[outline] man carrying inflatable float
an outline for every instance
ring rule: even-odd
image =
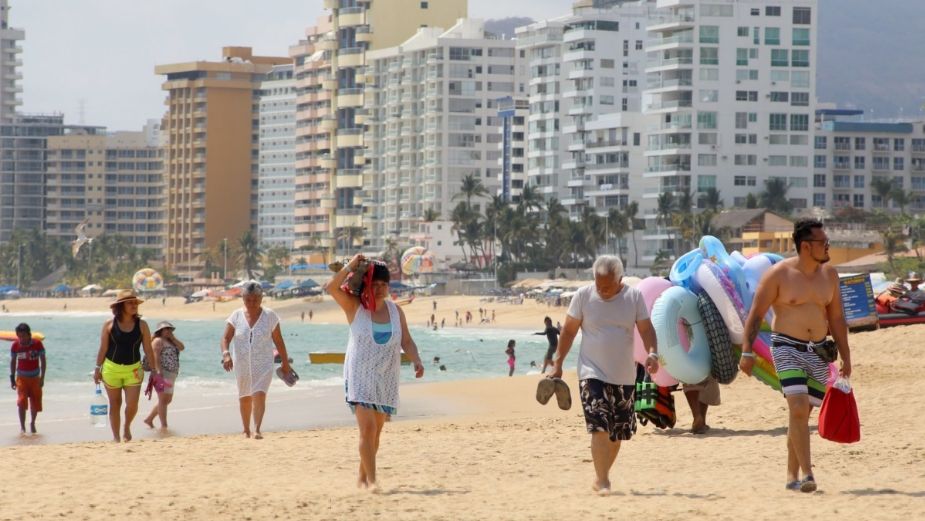
[[[793,237],[798,256],[787,260],[773,254],[759,254],[747,259],[736,251],[729,255],[720,241],[712,236],[702,237],[698,248],[680,257],[673,266],[668,281],[651,276],[636,285],[651,311],[663,371],[653,374],[653,382],[664,387],[682,383],[699,384],[711,377],[721,384],[731,383],[739,369],[786,395],[789,410],[787,488],[807,492],[817,490],[811,466],[808,420],[812,406],[820,406],[828,381],[839,375],[850,377],[850,357],[837,273],[828,263],[828,240],[821,222],[813,218],[795,222]],[[647,352],[637,336],[635,350],[636,362],[644,362]],[[841,372],[834,367],[835,344],[842,359]],[[830,331],[835,342],[825,340]]]

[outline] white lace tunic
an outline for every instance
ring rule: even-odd
[[[399,392],[398,387],[400,372],[400,358],[402,334],[400,316],[397,306],[389,300],[385,302],[389,311],[392,335],[386,344],[378,344],[374,341],[372,329],[372,317],[369,311],[360,306],[350,327],[350,334],[345,358],[344,375],[347,391],[347,401],[388,406],[398,409],[399,403]]]
[[[272,338],[272,333],[279,323],[279,318],[272,310],[264,307],[258,319],[252,329],[249,325],[243,308],[234,311],[227,319],[227,323],[233,327],[235,332],[231,349],[234,369],[240,397],[251,396],[258,392],[266,393],[272,380],[274,365],[274,344]]]

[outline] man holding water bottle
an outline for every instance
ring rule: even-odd
[[[41,341],[32,339],[30,326],[25,323],[20,323],[15,330],[18,339],[12,343],[11,350],[10,381],[12,389],[17,391],[17,404],[22,436],[26,434],[25,420],[27,408],[31,410],[30,433],[37,433],[35,424],[37,415],[42,409],[42,389],[47,366],[44,347]]]

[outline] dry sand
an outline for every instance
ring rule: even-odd
[[[386,425],[378,460],[382,495],[372,495],[355,489],[357,435],[353,427],[272,433],[260,441],[230,436],[207,436],[136,441],[129,444],[92,443],[1,448],[0,461],[7,477],[0,491],[0,520],[51,519],[283,519],[544,519],[879,520],[920,520],[925,501],[925,425],[921,379],[925,365],[921,355],[925,326],[910,326],[852,335],[856,392],[863,426],[862,442],[844,446],[822,440],[813,432],[813,452],[820,491],[811,495],[784,491],[786,409],[782,397],[753,379],[741,377],[723,390],[723,405],[710,410],[711,431],[702,437],[686,433],[691,418],[680,394],[678,428],[665,432],[642,426],[632,441],[625,443],[612,472],[614,494],[599,498],[589,490],[593,475],[587,436],[578,406],[566,412],[534,402],[536,376],[405,386],[403,402],[445,400],[457,412],[452,416],[399,421]]]

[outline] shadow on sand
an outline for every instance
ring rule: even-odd
[[[892,489],[888,488],[884,489],[880,489],[866,488],[867,489],[847,490],[841,493],[858,496],[894,495],[912,497],[925,497],[925,491],[909,492]]]
[[[779,436],[786,435],[787,431],[787,427],[778,427],[771,429],[735,430],[723,428],[711,428],[704,433],[695,435],[686,429],[675,428],[667,430],[659,430],[653,432],[656,434],[671,437],[714,437],[718,438],[733,437],[766,436]]]
[[[458,489],[455,490],[451,489],[427,488],[419,488],[407,486],[401,486],[396,488],[382,491],[381,495],[408,495],[431,496],[454,495],[462,495],[469,494],[470,490]]]

